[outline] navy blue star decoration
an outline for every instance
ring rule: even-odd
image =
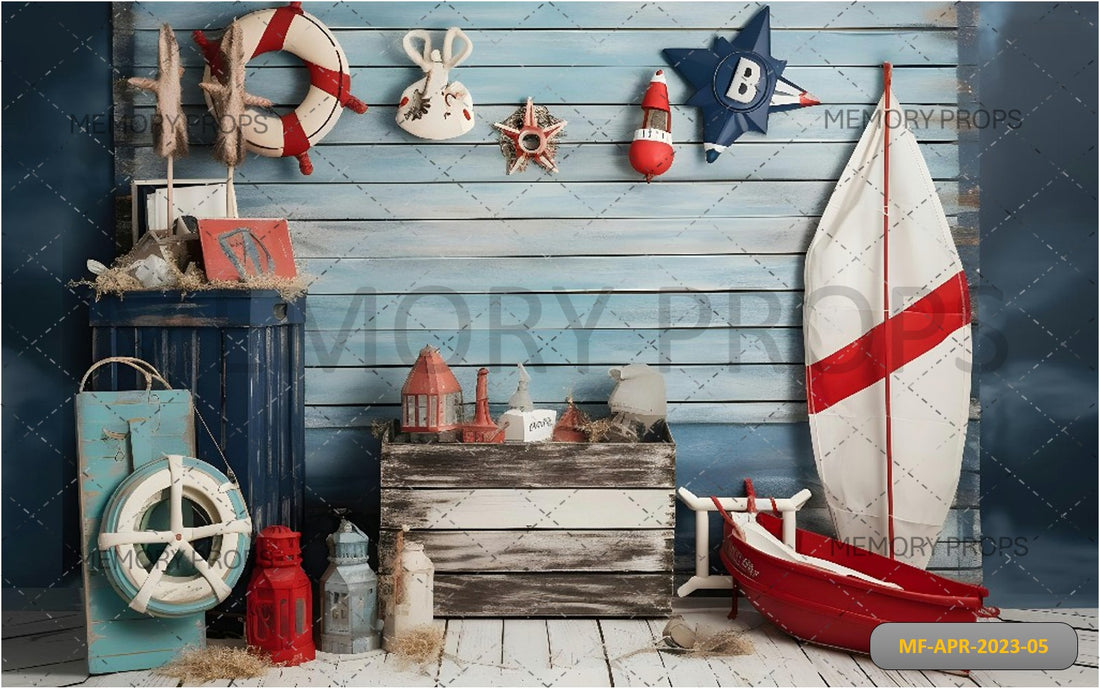
[[[767,132],[769,114],[819,104],[818,100],[800,87],[782,77],[787,61],[773,58],[770,47],[770,9],[766,5],[750,20],[732,42],[716,35],[710,49],[663,49],[664,58],[696,91],[686,104],[700,107],[704,126],[704,147],[708,163],[713,163],[726,148],[747,131]]]

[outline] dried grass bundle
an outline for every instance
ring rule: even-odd
[[[439,662],[444,645],[444,630],[441,626],[429,625],[423,625],[412,629],[396,637],[390,646],[389,650],[398,660],[402,668],[411,665],[418,667]]]
[[[124,255],[93,280],[85,279],[70,281],[69,287],[86,286],[94,289],[96,301],[107,294],[123,297],[128,293],[138,291],[177,290],[188,292],[222,289],[253,290],[275,290],[283,299],[292,300],[305,293],[314,278],[301,272],[294,279],[270,275],[260,275],[249,277],[242,281],[220,280],[208,280],[203,272],[192,262],[184,273],[169,262],[169,269],[177,283],[172,287],[150,289],[143,286],[127,270],[132,261]]]
[[[213,646],[200,649],[192,649],[186,650],[170,663],[155,670],[157,674],[180,681],[184,685],[196,685],[215,680],[230,680],[262,677],[273,665],[267,656],[251,652],[245,648],[235,647]]]

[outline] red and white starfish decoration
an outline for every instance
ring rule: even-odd
[[[508,169],[509,175],[516,171],[525,169],[528,161],[533,160],[550,172],[555,173],[559,170],[554,161],[554,151],[550,144],[551,140],[561,133],[567,123],[564,119],[545,127],[540,127],[536,120],[532,100],[529,96],[524,110],[522,127],[516,128],[503,123],[493,123],[500,132],[514,143],[515,160]]]

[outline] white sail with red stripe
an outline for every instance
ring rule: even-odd
[[[831,196],[806,256],[804,326],[808,404],[815,459],[838,537],[849,543],[886,554],[916,566],[926,567],[957,490],[969,411],[971,344],[969,297],[965,275],[929,171],[889,85],[890,69],[886,64],[884,95]]]

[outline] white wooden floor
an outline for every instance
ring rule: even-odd
[[[505,685],[563,686],[1059,686],[1100,684],[1097,666],[1097,610],[1007,610],[1002,615],[1005,621],[1062,620],[1076,628],[1080,639],[1078,663],[1065,671],[974,671],[968,677],[929,671],[885,671],[876,667],[869,658],[801,644],[764,622],[751,608],[743,608],[736,623],[726,620],[724,609],[686,608],[681,611],[689,621],[711,630],[738,628],[746,631],[756,650],[749,656],[697,658],[666,651],[650,652],[663,627],[663,621],[627,620],[503,620],[495,619],[438,621],[447,628],[443,660],[420,671],[402,666],[382,652],[356,656],[318,654],[318,660],[298,667],[272,670],[263,679],[206,684],[228,686],[474,686]],[[82,616],[78,613],[11,612],[3,615],[3,685],[102,686],[177,686],[175,682],[146,671],[88,677],[84,658]]]

